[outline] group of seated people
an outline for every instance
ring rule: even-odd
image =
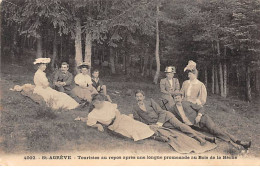
[[[34,80],[35,86],[33,93],[42,96],[46,103],[51,107],[55,109],[61,108],[70,109],[74,109],[78,107],[83,106],[87,103],[90,103],[92,98],[91,96],[94,94],[101,93],[106,96],[108,101],[111,101],[110,97],[107,94],[106,87],[99,78],[99,70],[94,70],[91,78],[89,75],[89,66],[85,63],[80,64],[77,68],[81,71],[73,79],[73,75],[68,71],[69,67],[68,63],[64,62],[61,64],[61,68],[55,73],[53,80],[53,87],[52,89],[44,71],[46,70],[46,65],[50,62],[50,58],[39,58],[33,63],[38,66],[38,70],[36,72],[34,76]]]
[[[162,107],[152,99],[145,99],[145,93],[141,90],[136,90],[135,95],[136,102],[133,106],[129,115],[121,114],[116,104],[112,102],[110,98],[107,94],[106,88],[100,80],[98,71],[94,70],[92,74],[92,79],[88,74],[88,65],[83,63],[78,67],[81,72],[74,79],[76,86],[72,88],[73,80],[73,75],[68,71],[69,66],[66,62],[62,63],[60,70],[55,74],[53,82],[56,90],[50,87],[48,80],[44,72],[48,63],[50,63],[50,58],[39,58],[33,63],[38,65],[38,69],[35,74],[34,79],[35,86],[33,92],[43,97],[44,101],[49,103],[49,106],[55,109],[61,108],[74,109],[78,107],[82,101],[86,101],[91,102],[94,107],[92,111],[88,113],[86,118],[79,117],[74,120],[86,121],[86,125],[96,128],[100,131],[104,131],[104,127],[113,132],[136,141],[148,138],[166,142],[180,153],[203,152],[216,148],[216,137],[228,142],[238,149],[247,149],[251,146],[251,142],[241,141],[225,131],[221,126],[216,125],[209,115],[205,112],[204,105],[206,103],[207,93],[205,85],[197,79],[198,71],[196,68],[196,63],[191,60],[183,71],[188,73],[189,80],[184,81],[181,88],[178,79],[173,77],[176,70],[174,66],[170,66],[165,68],[166,77],[160,81],[160,86],[162,97],[163,106]],[[211,136],[205,135],[201,131],[211,134]]]

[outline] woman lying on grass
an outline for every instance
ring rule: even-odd
[[[123,114],[120,114],[119,110],[117,109],[117,105],[109,102],[105,100],[105,96],[100,94],[95,94],[93,97],[92,103],[95,107],[88,115],[87,121],[87,125],[96,128],[100,131],[104,131],[103,126],[101,125],[107,126],[109,130],[113,131],[122,135],[126,137],[131,138],[135,141],[141,140],[149,137],[153,135],[154,133],[149,127],[149,126],[143,123],[139,122],[128,116]]]

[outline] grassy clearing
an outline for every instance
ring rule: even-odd
[[[135,153],[148,152],[178,154],[170,148],[167,144],[152,140],[146,140],[134,142],[129,139],[118,136],[108,131],[102,133],[92,128],[87,126],[82,122],[77,122],[73,120],[78,116],[87,116],[87,109],[67,111],[61,110],[54,111],[45,107],[39,105],[31,101],[30,99],[23,96],[18,92],[13,92],[8,89],[12,87],[16,84],[32,83],[33,74],[35,70],[27,66],[11,65],[2,65],[1,93],[2,91],[1,99],[2,109],[1,113],[0,138],[0,145],[2,150],[7,153],[38,152],[53,152],[62,150],[67,151],[93,151],[97,152],[110,151],[115,151]],[[209,96],[206,107],[207,111],[216,123],[227,129],[227,131],[244,140],[253,140],[253,145],[249,155],[258,156],[260,151],[260,137],[259,130],[260,126],[259,121],[259,107],[256,102],[250,104],[237,100],[225,99],[215,96]],[[160,94],[158,85],[149,84],[144,81],[135,82],[130,79],[119,78],[107,76],[103,78],[108,88],[108,91],[113,101],[118,104],[119,109],[122,113],[127,114],[131,113],[131,105],[135,102],[133,91],[137,89],[141,89],[145,91],[147,96],[158,100]],[[208,153],[216,153],[232,155],[240,153],[226,142],[219,141],[218,148]]]

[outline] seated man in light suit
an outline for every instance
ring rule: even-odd
[[[219,138],[230,143],[237,148],[240,148],[240,146],[245,147],[243,148],[248,149],[251,145],[251,140],[250,142],[246,142],[236,139],[236,138],[225,131],[224,131],[222,127],[217,126],[213,121],[205,112],[204,108],[200,105],[191,103],[191,102],[186,101],[182,101],[183,97],[183,93],[178,90],[174,92],[174,96],[175,104],[170,111],[178,120],[190,126],[194,129],[199,129],[207,132],[213,135],[214,136]]]
[[[176,70],[174,66],[168,66],[170,67],[166,67],[165,72],[166,74],[166,78],[162,79],[161,78],[160,85],[160,89],[162,94],[161,98],[162,97],[165,108],[168,110],[174,105],[174,100],[172,96],[175,90],[179,90],[180,88],[179,80],[176,78],[174,78],[174,73],[176,73]]]
[[[211,142],[215,142],[215,138],[209,137],[197,132],[187,125],[181,122],[170,112],[162,109],[153,99],[145,100],[145,96],[143,91],[141,90],[137,90],[135,94],[137,102],[133,107],[133,115],[134,119],[144,123],[148,125],[155,125],[159,127],[164,126],[162,127],[170,128],[174,128],[182,132],[200,142],[201,145],[204,145],[206,142],[206,140]]]

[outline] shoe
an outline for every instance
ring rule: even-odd
[[[168,142],[168,138],[161,136],[162,137],[158,136],[153,136],[152,138],[155,140],[163,142]]]
[[[201,141],[200,144],[202,146],[204,146],[206,143],[206,141]]]
[[[248,149],[251,147],[251,141],[247,142],[240,141],[240,144],[238,145],[240,145],[245,149],[247,150]]]
[[[203,146],[206,144],[206,140],[203,139],[199,137],[194,136],[196,137],[192,137],[199,142],[200,142],[200,145]]]
[[[205,140],[211,142],[211,143],[215,143],[216,145],[216,137],[206,137]]]

